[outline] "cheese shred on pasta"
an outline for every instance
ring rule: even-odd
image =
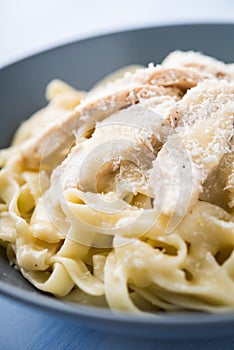
[[[167,311],[198,310],[213,312],[234,311],[234,139],[233,135],[234,113],[234,65],[225,63],[199,53],[174,51],[160,65],[147,67],[131,66],[106,78],[88,92],[79,91],[58,80],[52,81],[47,87],[46,94],[48,105],[21,124],[15,135],[11,147],[0,152],[0,244],[5,247],[10,261],[18,267],[25,278],[42,291],[51,293],[62,300],[111,308],[114,311],[126,311],[134,313]]]

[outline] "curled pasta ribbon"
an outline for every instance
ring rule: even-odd
[[[217,208],[209,204],[204,204],[195,206],[193,214],[189,215],[179,227],[178,231],[168,236],[155,236],[155,231],[147,233],[144,238],[145,242],[136,241],[115,250],[115,263],[117,271],[124,269],[121,273],[126,278],[118,281],[125,289],[126,283],[130,285],[131,290],[136,290],[154,305],[160,308],[163,306],[166,310],[172,310],[178,307],[185,309],[203,309],[209,311],[228,311],[228,305],[233,307],[233,298],[231,293],[226,299],[226,290],[233,290],[233,275],[229,269],[233,262],[233,253],[229,256],[232,251],[234,223],[226,221],[228,217],[224,211],[217,212]],[[111,284],[106,286],[106,295],[111,299],[117,300],[111,291]],[[210,230],[209,235],[216,241],[216,245],[212,245],[210,237],[206,235],[208,226]],[[194,235],[190,235],[188,229],[191,225]],[[132,294],[128,291],[127,298]],[[109,271],[106,265],[106,274]],[[158,248],[164,248],[164,251]]]
[[[48,272],[39,272],[22,270],[23,275],[37,288],[42,291],[51,293],[57,296],[62,297],[68,294],[72,290],[74,283],[67,272],[63,265],[59,263],[55,263],[53,266],[53,271],[51,274]]]

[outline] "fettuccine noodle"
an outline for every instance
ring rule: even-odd
[[[233,134],[234,112],[234,66],[198,53],[177,51],[170,54],[160,65],[144,67],[132,66],[118,72],[99,83],[89,92],[79,91],[59,80],[52,81],[47,87],[46,94],[49,104],[22,124],[16,132],[11,147],[0,152],[0,244],[5,247],[11,264],[16,265],[26,279],[41,291],[48,292],[65,301],[108,307],[115,311],[126,311],[135,313],[164,311],[199,310],[211,312],[234,311],[234,139]]]

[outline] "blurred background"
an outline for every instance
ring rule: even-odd
[[[0,0],[0,67],[6,65],[19,59],[57,45],[83,38],[104,33],[134,28],[144,27],[167,24],[183,23],[214,22],[234,23],[234,0],[197,0],[193,1],[185,0],[120,0],[116,1],[104,0]]]

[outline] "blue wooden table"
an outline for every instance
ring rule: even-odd
[[[120,349],[137,350],[155,349],[178,350],[203,350],[227,350],[234,349],[234,330],[232,338],[225,338],[217,340],[212,339],[192,340],[181,340],[169,341],[153,339],[146,339],[139,337],[132,337],[122,336],[118,334],[85,328],[76,321],[69,321],[64,319],[60,316],[26,306],[15,301],[4,297],[0,297],[0,350],[48,350],[76,349],[83,350],[95,349],[106,350],[116,350]]]

